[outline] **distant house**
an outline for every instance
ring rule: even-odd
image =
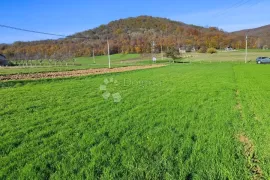
[[[230,46],[229,46],[225,48],[225,51],[234,51],[234,49]]]
[[[196,52],[196,48],[194,47],[192,47],[191,52]]]
[[[181,54],[185,54],[186,53],[186,49],[182,48],[179,48],[179,53]]]
[[[0,66],[4,66],[8,65],[8,62],[5,56],[1,54],[0,55]]]
[[[179,48],[179,52],[180,54],[184,54],[188,52],[196,52],[196,48],[193,46],[194,47],[190,46],[183,46]]]

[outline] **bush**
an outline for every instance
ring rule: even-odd
[[[215,48],[208,48],[207,51],[207,53],[213,54],[218,52],[217,51]]]
[[[166,52],[166,57],[172,58],[173,60],[177,59],[179,55],[179,51],[173,47],[169,48],[168,48]]]
[[[207,52],[207,48],[205,47],[200,47],[199,51],[197,52],[202,53],[206,53]]]
[[[10,61],[8,61],[7,66],[16,66],[16,64]]]

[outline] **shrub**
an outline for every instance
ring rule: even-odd
[[[172,58],[173,59],[173,63],[175,59],[180,58],[178,57],[179,55],[179,51],[173,47],[169,48],[168,48],[166,52],[166,57]]]
[[[207,53],[213,54],[218,52],[217,51],[215,48],[208,48],[207,51]]]
[[[207,48],[205,47],[200,47],[199,51],[197,52],[202,53],[206,53],[207,52]]]
[[[8,61],[7,66],[16,66],[16,64],[10,61]]]

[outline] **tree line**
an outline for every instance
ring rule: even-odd
[[[121,19],[99,27],[94,29],[75,34],[67,38],[55,40],[48,40],[28,42],[16,42],[10,45],[4,44],[0,45],[0,53],[4,54],[9,59],[20,61],[43,60],[51,60],[55,62],[61,62],[69,60],[75,57],[86,56],[91,56],[93,52],[97,55],[103,55],[107,54],[107,38],[110,44],[110,54],[121,53],[151,53],[153,50],[157,53],[170,48],[181,48],[188,51],[193,48],[197,50],[204,48],[210,48],[223,49],[227,47],[231,47],[237,49],[241,49],[245,48],[245,37],[237,34],[228,33],[215,27],[201,27],[193,25],[188,25],[180,22],[172,21],[168,19],[160,18],[156,18],[149,16],[141,16],[136,18]],[[269,45],[267,41],[264,42],[265,39],[257,37],[250,37],[248,43],[249,48],[261,48]],[[153,41],[155,45],[153,46]]]

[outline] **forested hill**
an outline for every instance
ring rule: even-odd
[[[108,38],[111,42],[112,40],[113,47],[112,51],[115,52],[126,52],[124,53],[133,52],[142,53],[151,51],[151,45],[154,40],[156,45],[156,49],[159,50],[161,46],[168,47],[166,46],[185,47],[194,47],[199,48],[202,46],[221,48],[230,44],[231,44],[233,39],[229,39],[229,34],[222,31],[214,27],[206,28],[198,26],[185,24],[181,22],[169,20],[170,19],[147,16],[138,16],[140,17],[123,19],[111,22],[107,25],[102,25],[97,28],[79,33],[72,36],[80,38],[82,37],[86,37],[90,39],[98,40],[104,44]]]
[[[227,33],[214,27],[205,28],[193,25],[188,25],[181,22],[174,21],[167,19],[148,16],[139,16],[139,17],[123,19],[111,22],[107,25],[102,25],[96,28],[72,35],[64,39],[40,41],[28,42],[17,42],[11,45],[0,45],[0,52],[11,58],[35,58],[69,58],[66,56],[89,56],[94,49],[95,54],[106,54],[106,42],[108,37],[111,48],[111,53],[149,53],[152,49],[152,43],[155,42],[154,50],[159,53],[162,48],[171,47],[180,48],[180,47],[189,49],[192,47],[198,49],[202,47],[213,47],[218,49],[222,49],[228,46],[231,46],[235,48],[245,48],[245,38],[240,34]],[[257,38],[249,38],[249,46],[255,48],[257,45]]]
[[[116,37],[122,34],[131,35],[132,37],[147,34],[156,34],[160,35],[162,34],[164,35],[173,33],[177,28],[187,28],[192,26],[188,25],[187,25],[181,22],[175,21],[170,20],[165,18],[161,18],[148,16],[138,16],[140,17],[122,19],[110,22],[108,25],[102,25],[94,29],[75,34],[73,37],[78,37],[85,36],[90,37],[96,39],[103,39],[109,37],[109,38]],[[202,27],[197,27],[193,26],[193,28],[202,29]]]
[[[247,29],[239,31],[234,32],[231,34],[243,36],[247,35],[252,37],[256,37],[258,39],[257,42],[257,47],[261,47],[265,45],[268,45],[270,49],[270,25],[265,25],[267,26],[264,26],[252,29]]]
[[[235,34],[244,35],[247,34],[253,36],[261,37],[263,36],[267,37],[266,36],[270,37],[270,25],[265,25],[267,26],[264,26],[252,29],[247,29],[239,31],[236,31],[232,33]]]

